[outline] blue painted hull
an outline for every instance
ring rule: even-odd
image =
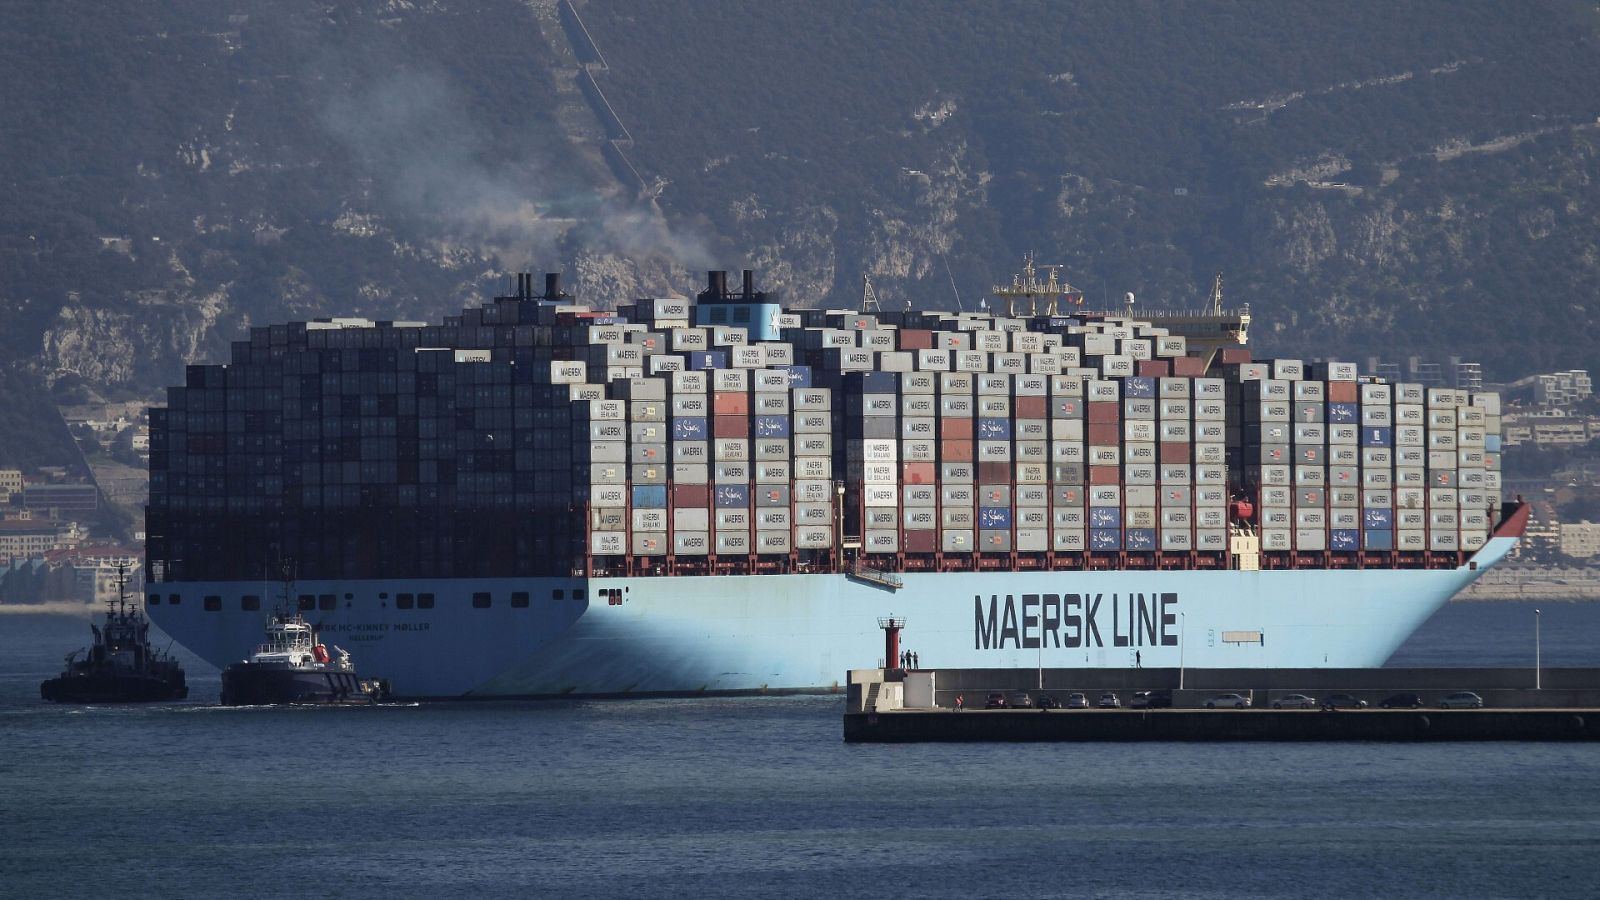
[[[309,614],[324,641],[350,649],[366,670],[388,679],[395,695],[413,697],[596,695],[833,689],[849,669],[878,666],[884,650],[879,616],[906,617],[903,642],[928,667],[1130,667],[1137,657],[1144,667],[1380,667],[1398,646],[1445,602],[1504,556],[1516,539],[1494,538],[1464,567],[1446,570],[1356,570],[907,573],[898,592],[838,575],[718,577],[299,582],[295,590],[342,597],[339,609]],[[164,602],[148,606],[150,618],[186,647],[219,668],[238,661],[259,639],[266,612],[241,610],[240,595],[262,593],[260,583],[156,583]],[[391,599],[401,592],[435,594],[433,609],[398,609]],[[207,611],[200,600],[209,594],[223,597],[221,611]],[[472,595],[487,592],[492,599],[488,608],[475,607]],[[511,606],[513,591],[529,594],[527,606]]]

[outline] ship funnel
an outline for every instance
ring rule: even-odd
[[[744,298],[749,299],[754,296],[753,279],[754,275],[753,270],[747,269],[742,270],[742,286]]]
[[[559,272],[545,273],[545,291],[543,299],[550,300],[556,300],[562,296],[561,285],[561,276]],[[531,282],[531,274],[529,277]]]

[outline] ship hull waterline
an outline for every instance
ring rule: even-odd
[[[306,614],[329,643],[344,645],[387,678],[394,697],[427,698],[667,695],[838,690],[848,670],[881,664],[883,640],[877,619],[894,614],[908,619],[902,641],[927,666],[954,668],[1352,668],[1377,667],[1444,603],[1504,557],[1517,538],[1497,535],[1462,567],[1451,569],[1293,569],[1287,570],[905,573],[899,590],[837,574],[695,577],[364,580],[301,582],[298,590],[342,598],[336,609]],[[256,581],[149,584],[151,619],[186,648],[221,669],[239,660],[259,638],[265,612],[243,610],[240,597],[260,593]],[[434,594],[433,608],[398,608],[400,594]],[[202,596],[222,597],[220,609],[203,609]],[[485,592],[492,598],[488,608],[475,607],[472,597]],[[527,606],[512,606],[512,592],[528,594]]]

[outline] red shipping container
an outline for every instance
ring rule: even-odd
[[[974,442],[970,440],[941,440],[940,445],[940,459],[944,462],[972,462],[974,457]]]
[[[1011,484],[1013,477],[1012,467],[1010,463],[1002,462],[978,462],[978,482],[982,484]]]
[[[719,414],[713,417],[713,437],[721,439],[741,439],[749,437],[749,420],[747,416]]]
[[[738,415],[747,416],[749,412],[749,395],[744,392],[733,392],[719,391],[713,393],[713,413],[718,416],[731,416]]]
[[[1172,374],[1170,361],[1166,359],[1157,359],[1153,360],[1135,360],[1135,369],[1136,375],[1144,377],[1167,377]]]
[[[1172,359],[1172,375],[1176,377],[1204,377],[1206,370],[1206,362],[1202,357],[1186,356]]]
[[[1090,465],[1088,469],[1089,484],[1094,485],[1110,485],[1119,484],[1121,477],[1121,466],[1096,466]]]
[[[898,349],[902,351],[924,349],[933,349],[933,332],[928,330],[904,329],[899,332]]]
[[[1121,402],[1103,401],[1091,401],[1086,403],[1088,423],[1116,424],[1120,423],[1122,406]]]
[[[1046,397],[1040,396],[1020,396],[1013,399],[1014,416],[1018,419],[1042,419],[1048,417],[1048,401]]]
[[[938,552],[938,530],[903,530],[901,535],[904,552],[922,554]]]
[[[1328,402],[1353,403],[1358,402],[1359,391],[1357,382],[1327,382],[1326,387],[1326,395]]]
[[[709,507],[710,489],[708,485],[676,484],[672,488],[672,507],[677,508],[705,508]]]
[[[1089,423],[1086,428],[1086,444],[1097,446],[1119,446],[1122,442],[1121,427],[1116,424]]]
[[[1163,465],[1172,465],[1187,464],[1191,462],[1191,455],[1192,445],[1186,442],[1160,442],[1158,446],[1159,463]]]
[[[970,418],[942,418],[939,425],[941,438],[948,440],[958,440],[971,441],[974,437],[974,420]]]
[[[1218,356],[1220,362],[1225,365],[1245,364],[1252,361],[1251,349],[1245,347],[1228,347],[1220,349]]]
[[[934,484],[936,478],[935,463],[925,462],[909,462],[903,464],[902,479],[903,484],[918,485]]]

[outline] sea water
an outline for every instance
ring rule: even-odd
[[[577,896],[746,897],[1338,897],[1595,896],[1594,862],[1600,858],[1600,746],[1555,744],[1242,744],[846,745],[839,697],[476,703],[337,709],[219,709],[216,671],[180,651],[193,691],[190,702],[156,707],[72,707],[39,703],[36,688],[88,634],[82,617],[0,615],[0,897],[329,897]],[[1534,637],[1531,604],[1449,604],[1397,653],[1392,665],[1531,665]],[[1541,643],[1545,665],[1600,665],[1600,604],[1542,604]]]

